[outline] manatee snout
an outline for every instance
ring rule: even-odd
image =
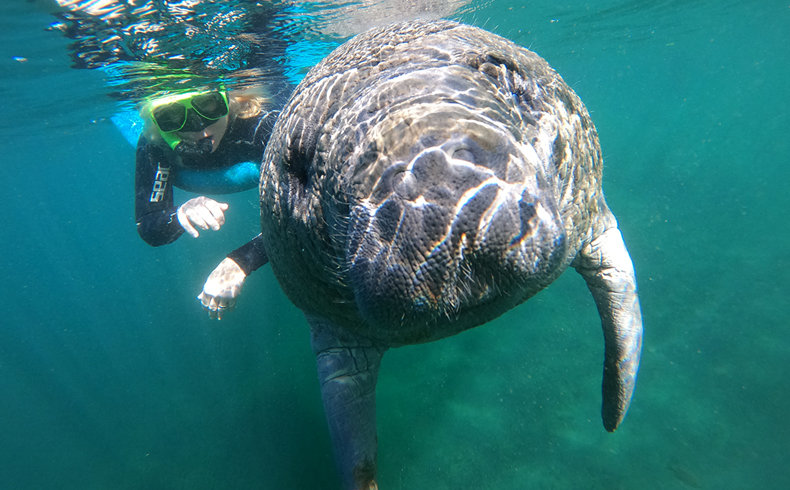
[[[503,299],[518,302],[525,300],[524,292],[537,290],[550,282],[566,254],[566,237],[553,192],[539,167],[532,165],[516,140],[492,122],[480,117],[448,117],[452,108],[445,107],[411,120],[410,127],[420,126],[420,137],[407,145],[409,135],[403,124],[389,124],[388,134],[376,126],[379,150],[375,156],[379,163],[367,162],[358,168],[382,167],[381,160],[388,162],[365,197],[356,203],[351,210],[347,259],[352,290],[361,315],[369,323],[401,329],[406,325],[428,326],[455,319],[470,309]],[[381,150],[394,147],[387,141],[397,141],[401,153]]]

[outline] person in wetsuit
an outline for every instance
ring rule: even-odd
[[[136,154],[135,201],[135,215],[138,233],[143,240],[153,246],[165,245],[173,242],[186,232],[195,238],[199,237],[199,230],[219,230],[224,223],[228,205],[203,195],[192,198],[179,205],[174,204],[173,184],[181,174],[207,172],[224,169],[248,161],[259,163],[279,111],[271,109],[268,99],[252,93],[232,93],[219,89],[172,95],[156,99],[146,104],[141,111],[146,127],[138,142]],[[237,295],[245,277],[268,261],[259,236],[230,253],[212,273],[201,295],[210,303],[214,301],[216,311],[227,307]],[[255,187],[256,180],[249,187]]]
[[[290,2],[176,2],[145,0],[133,2],[118,0],[73,0],[59,3],[52,14],[58,19],[49,26],[71,40],[69,48],[73,68],[105,70],[113,88],[110,95],[126,101],[138,101],[160,87],[173,89],[172,79],[179,85],[186,80],[233,80],[236,86],[254,87],[267,95],[259,111],[254,110],[259,98],[246,92],[215,90],[174,94],[150,101],[143,106],[142,115],[147,127],[138,142],[135,184],[135,214],[138,233],[146,243],[156,247],[172,243],[185,232],[195,237],[203,230],[217,230],[223,226],[228,205],[203,195],[178,204],[173,192],[174,185],[199,194],[215,194],[241,191],[244,187],[230,186],[218,191],[213,178],[224,179],[223,169],[233,172],[239,162],[253,162],[258,166],[278,112],[293,89],[293,75],[305,67],[291,65],[288,50],[294,43],[295,24],[301,25],[301,15],[294,18]],[[257,238],[227,256],[213,272],[200,296],[215,306],[230,304],[247,274],[266,263],[265,253],[257,249],[261,241]],[[183,178],[188,175],[191,183],[200,182],[204,189],[190,188]],[[257,167],[254,180],[249,189],[257,184]]]

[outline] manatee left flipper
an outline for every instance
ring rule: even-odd
[[[323,402],[337,465],[343,481],[342,488],[346,490],[374,490],[378,487],[375,481],[377,448],[375,392],[380,363],[386,348],[361,339],[351,337],[341,338],[334,335],[331,325],[317,319],[309,319],[311,327],[311,340],[316,359]]]
[[[628,409],[635,385],[640,360],[642,337],[642,319],[633,264],[613,215],[606,210],[607,226],[603,232],[596,236],[580,250],[572,264],[584,278],[593,296],[601,318],[605,341],[605,354],[602,390],[603,394],[602,413],[603,423],[606,430],[612,432],[618,427]]]

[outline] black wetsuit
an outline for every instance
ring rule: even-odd
[[[144,241],[153,246],[160,246],[173,242],[185,231],[176,218],[178,206],[174,204],[172,180],[173,174],[183,167],[192,170],[225,168],[244,161],[261,162],[264,149],[272,130],[278,111],[269,111],[260,117],[244,119],[235,117],[230,123],[216,151],[208,155],[178,158],[175,151],[161,144],[154,144],[143,136],[139,139],[136,154],[135,199],[135,213],[138,233]],[[266,263],[267,259],[259,236],[227,256],[235,260],[247,274]]]

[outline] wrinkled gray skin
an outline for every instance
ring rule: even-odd
[[[602,159],[596,131],[580,99],[539,56],[504,39],[477,28],[442,21],[399,24],[366,32],[338,48],[306,76],[281,114],[265,154],[260,187],[262,233],[273,270],[289,298],[304,311],[311,327],[324,405],[344,489],[376,488],[375,384],[382,355],[390,347],[436,340],[484,323],[513,308],[553,282],[570,264],[584,277],[598,307],[604,331],[603,420],[606,430],[614,431],[628,409],[640,358],[642,323],[632,263],[601,189]]]

